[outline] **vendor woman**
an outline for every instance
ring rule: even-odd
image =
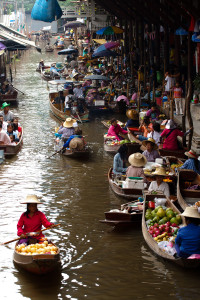
[[[138,152],[138,153],[131,154],[128,159],[128,160],[131,165],[127,168],[126,175],[128,177],[143,177],[145,182],[148,182],[146,181],[144,173],[143,168],[147,162],[147,160],[145,156]]]
[[[117,120],[116,119],[112,119],[111,121],[111,125],[108,131],[108,135],[111,136],[115,136],[115,138],[119,141],[123,139],[119,134],[121,133],[122,134],[127,135],[128,132],[126,130],[122,129],[120,125],[117,124]]]
[[[185,211],[181,215],[185,217],[185,219],[187,226],[180,228],[178,232],[177,236],[175,240],[175,246],[177,253],[179,257],[187,258],[193,254],[200,254],[200,215],[197,208],[195,207],[186,207]]]
[[[200,175],[200,161],[198,160],[198,156],[195,151],[191,149],[190,151],[186,152],[185,153],[185,154],[188,158],[184,163],[179,169],[187,169],[192,170]]]
[[[127,156],[128,152],[128,148],[127,145],[123,144],[123,146],[122,144],[118,150],[118,153],[114,156],[113,165],[113,173],[118,175],[123,174],[125,174],[127,169],[126,164]]]
[[[19,243],[21,244],[24,243],[29,244],[37,242],[44,236],[41,232],[37,235],[27,237],[26,233],[36,232],[40,231],[42,228],[42,224],[45,228],[50,227],[55,224],[48,221],[46,217],[42,212],[37,209],[37,204],[42,204],[38,199],[36,195],[27,195],[25,202],[21,202],[21,204],[27,204],[27,208],[26,212],[23,213],[20,218],[17,225],[17,235],[21,238]]]
[[[155,180],[151,182],[151,183],[148,189],[149,192],[155,191],[159,191],[163,192],[163,194],[167,197],[171,196],[170,195],[170,192],[168,183],[164,182],[163,181],[164,177],[166,176],[166,172],[164,168],[162,167],[158,168],[157,169],[154,173],[151,174],[155,177]]]
[[[154,139],[153,138],[149,138],[149,139],[142,142],[142,145],[146,147],[146,149],[142,154],[146,157],[148,162],[155,162],[156,157],[157,158],[160,158],[160,156],[157,150],[158,148],[158,146],[156,144]]]

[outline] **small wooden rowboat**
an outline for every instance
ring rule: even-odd
[[[89,157],[90,151],[88,147],[86,147],[82,150],[72,150],[68,148],[66,149],[65,150],[65,151],[61,154],[67,157],[74,158],[87,159]]]
[[[42,71],[46,69],[49,69],[51,67],[49,66],[43,66],[42,69]],[[41,69],[39,68],[37,68],[36,71],[37,72],[41,73]]]
[[[108,174],[108,178],[109,184],[112,190],[116,195],[125,199],[128,199],[133,200],[137,199],[142,196],[143,196],[143,189],[137,189],[127,188],[123,188],[116,184],[112,177],[112,168],[110,168]]]
[[[121,205],[121,206],[120,210],[112,210],[104,213],[105,215],[105,220],[100,220],[101,223],[104,223],[111,226],[120,227],[124,227],[131,226],[138,227],[141,225],[142,215],[142,210],[141,210],[136,207],[135,208],[133,207],[130,214],[130,212],[124,212],[124,209],[131,207],[137,202],[137,200],[135,201],[129,202],[125,204]]]
[[[49,48],[45,48],[45,52],[53,52],[54,50],[54,48],[52,47],[47,47]]]
[[[13,260],[16,265],[17,266],[31,273],[37,274],[39,275],[48,273],[53,271],[61,266],[60,253],[59,248],[57,253],[55,254],[46,254],[28,255],[24,255],[20,253],[18,253],[15,248],[14,252]],[[15,247],[19,244],[17,243],[15,246]]]
[[[176,264],[185,268],[199,268],[200,264],[200,259],[192,259],[178,258],[174,258],[176,257],[170,255],[163,251],[159,248],[157,243],[150,234],[146,225],[145,217],[146,207],[146,202],[150,200],[153,200],[152,197],[158,197],[158,195],[150,195],[146,194],[144,202],[144,207],[142,219],[142,231],[144,239],[150,248],[156,255],[165,260]],[[167,207],[171,207],[173,211],[177,212],[180,214],[179,210],[177,209],[169,199],[167,199],[166,205]],[[182,218],[182,219],[184,223],[184,218]]]
[[[126,143],[126,144],[128,148],[128,156],[132,154],[140,151],[140,146],[141,148],[140,144],[134,143]],[[114,154],[116,154],[121,145],[122,144],[116,145],[107,145],[104,141],[104,150],[109,153]]]
[[[77,114],[72,115],[70,112],[70,110],[68,110],[65,112],[63,111],[64,107],[63,105],[63,108],[61,104],[54,104],[52,103],[56,96],[57,98],[58,94],[59,93],[50,93],[49,96],[49,103],[51,111],[56,118],[61,121],[65,121],[67,117],[72,116],[77,119],[79,120],[79,116],[82,122],[88,122],[89,120],[89,113],[90,112],[86,111],[78,116]]]
[[[0,103],[6,102],[10,104],[15,103],[17,102],[18,92],[16,91],[15,90],[12,94],[0,95]]]
[[[15,155],[20,151],[23,144],[23,130],[22,128],[22,132],[19,142],[15,145],[1,145],[0,143],[0,150],[3,150],[4,152],[4,156],[7,158],[11,157]]]
[[[195,172],[191,170],[181,169],[183,170],[179,170],[178,176],[177,187],[177,195],[178,201],[180,205],[183,210],[188,206],[196,204],[194,203],[200,200],[200,190],[187,189],[187,187],[198,184],[199,186],[200,184],[200,175],[199,175]]]
[[[44,79],[46,81],[50,81],[54,79],[60,79],[61,76],[60,75],[56,75],[52,76],[49,72],[48,74],[45,70],[41,72],[41,76],[43,80]]]

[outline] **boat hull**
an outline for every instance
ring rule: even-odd
[[[15,145],[0,145],[0,150],[3,150],[4,152],[4,156],[7,158],[14,156],[21,150],[23,143],[23,131],[22,129],[22,134],[20,138],[20,141]]]

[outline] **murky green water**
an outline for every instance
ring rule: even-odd
[[[63,57],[57,57],[56,52],[48,54],[40,54],[34,50],[28,50],[17,64],[17,74],[13,85],[25,92],[26,96],[19,96],[19,103],[18,108],[13,109],[24,128],[24,146],[17,156],[0,166],[0,190],[1,200],[0,223],[0,233],[1,241],[6,241],[15,237],[17,222],[25,207],[18,202],[24,199],[27,194],[34,193],[42,197],[44,204],[39,207],[52,222],[61,223],[61,227],[45,233],[52,238],[60,248],[62,263],[62,272],[40,277],[21,272],[14,267],[12,260],[14,245],[1,246],[0,273],[0,299],[35,299],[39,300],[48,299],[72,299],[107,300],[118,299],[122,300],[141,299],[199,299],[199,272],[187,271],[162,261],[155,257],[146,244],[143,239],[141,230],[133,230],[121,232],[115,232],[98,221],[104,218],[104,211],[118,207],[122,201],[115,197],[109,189],[106,175],[113,158],[104,152],[102,135],[106,131],[99,117],[82,126],[83,131],[92,150],[91,158],[87,161],[82,162],[57,155],[50,159],[46,157],[54,152],[53,142],[54,136],[54,128],[59,125],[49,112],[47,85],[35,71],[38,61],[43,57],[46,62],[61,61]]]

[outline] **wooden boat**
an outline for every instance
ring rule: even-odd
[[[51,111],[56,118],[61,121],[65,121],[67,117],[72,116],[78,120],[79,120],[79,116],[82,122],[88,122],[89,120],[89,113],[90,112],[86,111],[78,116],[77,114],[73,115],[71,114],[69,110],[65,112],[64,113],[62,106],[61,108],[61,104],[54,104],[52,103],[56,96],[57,98],[58,94],[59,93],[49,93],[49,103]]]
[[[157,243],[153,238],[148,231],[145,220],[145,215],[146,209],[143,210],[142,223],[142,230],[143,236],[146,242],[149,247],[156,255],[165,260],[176,264],[185,268],[199,268],[200,264],[200,259],[192,259],[178,258],[174,258],[176,257],[170,255],[163,251],[159,248]],[[146,206],[146,201],[152,200],[156,197],[158,197],[158,195],[150,195],[146,194],[145,196],[144,205],[144,209]],[[174,212],[175,211],[179,213],[181,213],[179,211],[173,204],[169,199],[167,199],[166,206],[172,208]],[[184,218],[182,218],[182,219],[184,223]]]
[[[122,227],[132,226],[137,227],[141,225],[142,215],[142,210],[141,210],[137,208],[132,208],[131,214],[130,212],[124,212],[123,210],[129,207],[132,207],[137,201],[138,200],[130,202],[122,205],[121,206],[120,210],[112,210],[104,213],[105,215],[105,220],[100,220],[101,223],[104,223],[111,226],[120,227],[124,226]]]
[[[49,66],[43,66],[42,69],[42,71],[46,69],[49,69],[51,67]],[[37,68],[36,71],[37,72],[41,73],[41,69],[39,68]]]
[[[23,144],[23,130],[22,128],[22,132],[19,142],[15,145],[1,145],[0,143],[0,150],[3,150],[4,152],[4,156],[7,158],[11,157],[15,155],[20,151]]]
[[[55,45],[55,49],[60,50],[64,49],[64,45]]]
[[[182,149],[175,151],[165,149],[161,148],[162,149],[159,149],[160,156],[174,156],[178,158],[182,158],[185,159],[187,158],[184,153],[188,150],[186,149]]]
[[[66,156],[67,157],[74,158],[87,159],[89,157],[90,151],[88,147],[86,147],[82,150],[72,150],[68,148],[67,147],[63,153],[62,151],[62,155]]]
[[[57,254],[47,254],[29,255],[25,255],[18,253],[15,249],[14,252],[13,260],[16,265],[17,266],[31,273],[37,274],[39,275],[48,273],[53,271],[61,266],[60,253],[59,248]],[[15,248],[18,244],[18,242],[15,246]]]
[[[52,47],[47,47],[49,48],[45,48],[45,52],[53,52],[54,50],[54,48]]]
[[[128,156],[132,154],[140,151],[140,149],[141,145],[136,143],[126,143],[126,144],[128,148]],[[104,150],[109,153],[112,154],[116,154],[121,145],[120,144],[118,145],[107,145],[104,141]]]
[[[61,76],[60,75],[56,75],[52,76],[49,72],[48,74],[45,70],[41,72],[41,75],[42,79],[47,80],[45,81],[49,81],[55,79],[60,79]]]
[[[18,92],[15,90],[12,94],[0,95],[0,103],[7,102],[7,103],[12,104],[17,102]]]
[[[166,159],[166,163],[169,169],[169,171],[175,174],[176,174],[175,171],[176,170],[172,167],[174,163],[174,165],[179,165],[179,166],[183,165],[184,162],[182,162],[184,161],[174,156],[167,156]]]
[[[116,195],[125,199],[129,199],[132,200],[137,199],[142,196],[143,196],[143,189],[135,189],[123,188],[116,184],[112,177],[112,168],[110,168],[108,174],[108,178],[109,184],[112,190]]]
[[[178,173],[177,190],[177,194],[178,202],[183,210],[188,206],[196,204],[194,203],[200,200],[200,190],[194,190],[185,188],[196,184],[200,185],[200,175],[199,175],[195,172],[191,170],[181,169]]]

